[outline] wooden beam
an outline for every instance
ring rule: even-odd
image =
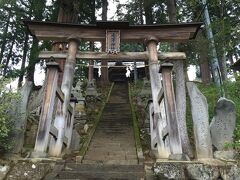
[[[28,28],[32,35],[36,36],[40,40],[66,41],[70,37],[74,35],[78,40],[87,41],[105,41],[106,37],[106,30],[112,28],[107,25],[103,27],[98,26],[94,25],[72,24],[46,22],[24,21],[24,23]],[[158,41],[165,42],[179,42],[184,41],[195,38],[196,34],[202,23],[185,23],[183,24],[172,24],[150,25],[138,25],[125,27],[121,27],[117,28],[121,33],[121,41],[128,41],[143,42],[145,38],[151,35],[156,37]]]
[[[119,60],[124,61],[122,60],[129,61],[136,60],[145,61],[149,59],[149,55],[148,52],[121,52],[117,54],[110,54],[103,52],[82,52],[78,51],[76,55],[76,58],[87,60],[110,60],[117,61]],[[186,58],[186,54],[183,52],[160,52],[162,53],[158,53],[158,59],[162,61],[171,60],[185,60]],[[66,59],[67,55],[67,52],[65,51],[60,52],[56,51],[42,51],[41,53],[40,51],[39,58],[42,59],[53,59],[51,58],[58,59]]]

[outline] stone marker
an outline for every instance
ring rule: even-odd
[[[209,123],[208,106],[207,101],[205,97],[199,90],[196,85],[192,82],[187,82],[188,93],[189,93],[191,104],[192,117],[193,121],[194,131],[194,135],[196,150],[197,157],[198,159],[207,158],[211,158],[213,157],[212,148],[212,144],[210,132]]]
[[[220,98],[217,103],[216,107],[215,108],[215,114],[210,125],[211,136],[212,138],[212,142],[215,148],[220,151],[223,150],[226,143],[231,143],[233,140],[233,136],[234,130],[236,126],[236,110],[234,102],[225,98]]]
[[[71,149],[74,151],[78,151],[80,148],[80,136],[78,132],[74,129],[72,133],[73,133],[72,136],[70,148]]]
[[[75,98],[77,98],[78,101],[84,101],[85,100],[82,94],[81,85],[82,87],[82,82],[79,80],[76,85],[76,86],[72,88],[72,93]]]
[[[150,81],[146,78],[143,78],[143,86],[139,95],[141,98],[149,98],[147,99],[151,98],[152,93],[151,89],[151,85]]]
[[[96,88],[95,78],[94,80],[93,78],[93,80],[88,82],[86,92],[86,96],[92,96],[97,97],[98,95]]]

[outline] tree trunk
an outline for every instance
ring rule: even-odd
[[[26,77],[28,81],[32,81],[34,85],[34,78],[35,66],[38,61],[38,57],[39,51],[38,44],[39,40],[34,37],[33,40],[33,41],[30,53],[29,64],[27,70],[27,75]]]
[[[226,58],[226,51],[224,43],[222,43],[222,52],[220,58],[219,57],[220,61],[219,64],[222,77],[222,81],[228,80],[227,79],[227,73]],[[222,23],[222,28],[224,32],[225,30],[224,16],[225,4],[225,0],[221,0],[221,12],[220,10],[221,17],[219,17],[223,20]],[[225,42],[225,34],[223,34],[223,42]]]
[[[58,17],[57,22],[68,23],[76,23],[77,21],[77,13],[75,8],[74,7],[75,3],[77,3],[77,1],[71,0],[72,1],[64,0],[59,0],[60,5]]]
[[[18,154],[16,153],[20,153],[23,147],[24,141],[24,135],[26,130],[27,120],[27,107],[29,99],[30,94],[33,86],[32,81],[26,81],[26,82],[20,91],[21,96],[21,100],[16,104],[16,109],[17,109],[15,113],[17,114],[17,117],[15,117],[14,126],[14,144],[12,152]]]
[[[94,62],[95,61],[91,60],[89,62],[88,76],[88,80],[91,81],[94,79],[94,69],[93,64],[94,66]],[[93,52],[94,50],[94,43],[92,42],[90,42],[90,51]]]
[[[21,66],[20,73],[18,81],[18,88],[22,87],[22,84],[25,72],[25,68],[26,62],[27,54],[29,47],[28,43],[29,37],[29,35],[26,29],[25,31],[25,35],[24,42],[23,51],[22,62]]]
[[[208,54],[207,56],[206,52],[201,52],[200,57],[200,62],[201,78],[203,83],[205,84],[209,84],[211,80],[210,69],[208,59]]]
[[[177,23],[176,12],[176,0],[168,0],[167,3],[167,8],[169,20],[170,23]]]
[[[141,18],[141,23],[144,24],[143,13],[143,9],[145,13],[145,18],[146,24],[153,24],[152,5],[150,2],[153,0],[149,1],[145,0],[141,0],[140,8]],[[149,65],[149,61],[145,61],[145,74],[147,79],[150,79]],[[143,45],[144,47],[144,51],[146,51],[146,47],[147,46]]]
[[[96,22],[95,11],[95,0],[90,0],[90,6],[92,10],[90,13],[91,20],[90,23],[93,24]],[[88,79],[90,81],[92,81],[94,78],[94,69],[93,64],[94,66],[94,61],[92,60],[90,60],[89,63]],[[90,44],[90,51],[94,52],[94,41],[91,41]]]
[[[201,78],[203,83],[205,84],[209,84],[211,80],[211,76],[209,63],[208,56],[208,43],[203,43],[205,44],[200,44],[201,48],[200,46],[200,64]],[[205,38],[203,35],[203,32],[200,32],[199,34],[200,38],[204,40]],[[204,42],[206,41],[202,41]]]
[[[59,9],[57,21],[59,23],[77,23],[77,13],[75,7],[74,9],[74,5],[75,1],[71,0],[73,1],[62,0],[58,0],[59,5]],[[65,59],[59,59],[58,61],[61,72],[57,73],[59,74],[58,81],[58,85],[61,86],[63,78],[65,63]],[[66,44],[61,42],[54,42],[53,47],[52,45],[52,50],[55,51],[61,51],[66,50]]]
[[[105,85],[109,83],[108,74],[108,61],[102,61],[101,66],[102,64],[101,71],[101,81],[102,85]],[[102,19],[103,21],[107,21],[107,15],[108,1],[106,0],[102,0]],[[102,51],[106,51],[106,43],[104,40],[102,43]]]
[[[230,62],[231,66],[232,65],[234,64],[233,55],[231,54],[228,55],[229,58],[228,58]],[[236,70],[233,70],[233,74],[236,81],[238,79],[238,75]]]
[[[4,51],[5,51],[7,40],[7,35],[10,22],[11,13],[9,11],[9,16],[7,18],[6,25],[3,33],[3,37],[1,49],[0,58],[0,65],[2,63]]]
[[[146,24],[153,24],[153,13],[152,15],[153,9],[152,10],[153,6],[153,0],[143,0],[143,4],[145,13],[145,16]]]
[[[204,8],[204,12],[205,22],[207,31],[208,41],[209,39],[210,49],[209,47],[211,54],[212,59],[211,66],[212,76],[215,83],[218,87],[220,87],[222,83],[219,65],[219,61],[217,57],[217,54],[215,46],[211,24],[210,18],[209,15],[208,8],[206,0],[201,0],[202,4]]]
[[[9,63],[12,56],[13,47],[15,43],[15,40],[16,36],[14,36],[12,42],[11,47],[10,47],[8,55],[4,66],[3,75],[5,77],[7,73]]]
[[[139,3],[140,17],[140,24],[143,25],[144,24],[143,13],[143,0],[140,0]]]
[[[220,59],[220,64],[219,62],[221,72],[222,78],[223,81],[227,80],[227,68],[226,61],[225,48],[223,48],[222,56],[218,59]]]
[[[106,0],[102,0],[102,19],[103,21],[107,21],[107,17],[108,5],[108,1]]]
[[[178,126],[181,131],[180,132],[179,130],[181,139],[183,151],[186,154],[190,157],[193,157],[193,154],[188,135],[186,123],[186,92],[185,79],[184,66],[184,62],[182,61],[176,61],[174,65],[175,66],[176,80],[176,102],[178,117]],[[167,2],[167,6],[169,18],[170,23],[177,23],[176,12],[176,0],[168,0]],[[175,43],[171,49],[174,51],[176,50],[176,45]]]

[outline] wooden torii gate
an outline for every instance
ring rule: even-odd
[[[71,141],[72,127],[74,116],[74,99],[71,104],[71,91],[76,63],[76,58],[88,60],[123,60],[137,60],[142,61],[149,60],[149,68],[153,101],[151,114],[152,124],[152,129],[151,136],[153,149],[157,143],[158,153],[163,154],[168,150],[172,154],[182,154],[182,149],[177,120],[177,114],[171,74],[172,70],[172,64],[164,63],[161,67],[161,71],[163,78],[163,88],[161,82],[159,61],[185,60],[186,56],[185,53],[180,52],[162,53],[158,53],[157,46],[159,42],[182,42],[190,39],[194,39],[202,23],[169,24],[155,25],[131,25],[127,22],[107,21],[100,21],[93,25],[73,24],[46,22],[28,21],[24,21],[31,34],[40,40],[51,40],[55,42],[62,42],[68,45],[68,49],[63,48],[63,51],[47,51],[40,53],[39,58],[46,59],[54,58],[57,62],[57,59],[66,59],[63,71],[63,77],[60,81],[61,88],[58,88],[59,74],[59,68],[58,63],[54,62],[48,63],[47,79],[45,92],[34,151],[32,156],[37,157],[43,157],[47,155],[47,148],[49,156],[60,156],[62,152],[64,144],[68,148],[70,148],[69,143]],[[106,52],[78,52],[78,45],[80,41],[103,41],[106,40]],[[136,42],[145,43],[147,47],[147,52],[120,52],[120,42]],[[159,102],[163,95],[165,100],[165,107],[167,119],[167,130],[162,125],[162,119]],[[169,150],[165,145],[162,139],[164,135],[162,131],[168,131],[169,137]],[[53,116],[55,97],[59,98],[55,118]],[[49,137],[52,137],[49,145]]]

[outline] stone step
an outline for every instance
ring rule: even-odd
[[[104,123],[110,123],[114,122],[118,124],[123,124],[123,125],[128,123],[132,124],[132,116],[130,115],[123,116],[119,117],[115,117],[112,115],[104,115],[106,116],[102,116],[102,118],[101,122]]]
[[[103,160],[99,161],[95,160],[84,160],[84,158],[82,162],[85,164],[97,164],[112,165],[136,165],[138,164],[138,160],[134,159],[135,160]]]
[[[114,122],[115,123],[119,125],[123,125],[127,124],[125,125],[133,124],[132,118],[130,117],[123,118],[121,117],[115,117],[117,118],[110,116],[112,117],[102,117],[102,120],[100,122],[104,124],[107,123],[105,124],[110,124]]]
[[[99,128],[109,129],[112,128],[116,128],[124,130],[133,130],[132,125],[132,123],[128,122],[122,124],[118,124],[114,125],[115,122],[113,121],[111,122],[100,122],[101,124],[97,127],[97,131]]]
[[[101,129],[104,129],[102,130],[107,129],[112,129],[110,128],[115,129],[117,129],[125,131],[126,130],[133,130],[132,126],[131,128],[132,124],[131,123],[127,124],[123,124],[113,125],[109,123],[110,124],[105,123],[103,124],[101,124],[97,129],[98,132],[100,128]],[[115,123],[113,122],[112,122],[110,123]],[[100,132],[102,132],[101,130]]]
[[[93,140],[90,145],[96,148],[101,147],[105,147],[105,149],[114,148],[119,148],[123,147],[126,148],[124,147],[132,148],[130,147],[135,148],[135,143],[133,141],[127,142],[117,143],[113,141],[109,141],[101,142],[97,140]]]
[[[91,155],[88,154],[84,156],[84,160],[90,160],[97,161],[102,160],[100,161],[113,160],[123,160],[121,161],[128,160],[137,160],[137,156],[135,155],[120,155],[122,154],[116,155]]]
[[[119,141],[124,141],[125,143],[127,138],[129,141],[133,140],[134,142],[134,138],[132,137],[133,135],[133,133],[128,133],[128,136],[124,135],[126,134],[122,134],[116,135],[117,134],[112,134],[112,136],[104,137],[106,136],[106,132],[100,132],[98,131],[94,134],[99,137],[93,137],[92,141],[93,140],[97,139],[101,140],[106,141],[104,140],[108,141],[107,140],[116,142]],[[102,141],[97,141],[100,142]],[[130,135],[132,136],[129,136]],[[125,138],[125,141],[124,140]]]
[[[98,131],[102,130],[102,132],[100,133],[96,133],[96,135],[110,136],[113,135],[111,136],[116,136],[117,134],[115,133],[117,133],[121,136],[123,137],[124,136],[127,138],[133,136],[133,133],[128,133],[130,134],[126,135],[130,130],[131,132],[131,129],[124,130],[114,129],[101,129]]]
[[[64,179],[69,180],[73,179],[86,180],[114,180],[114,179],[118,180],[122,179],[123,180],[139,180],[142,178],[144,178],[144,173],[126,172],[97,172],[81,171],[83,172],[75,171],[62,171],[64,172],[60,172],[58,177],[56,178],[59,179]]]
[[[106,171],[117,172],[121,171],[122,172],[142,172],[144,170],[144,166],[142,165],[111,165],[95,164],[91,164],[73,163],[66,163],[65,168],[65,170],[85,171],[87,171],[91,169],[91,171],[98,172]]]
[[[99,127],[96,131],[100,133],[105,131],[101,131],[99,130],[106,130],[106,131],[109,130],[115,130],[120,131],[120,130],[124,132],[126,132],[126,131],[133,134],[132,130],[133,132],[133,129],[129,127],[114,127],[116,128],[112,127],[102,126],[103,127]],[[128,135],[127,133],[126,136]]]
[[[135,145],[134,143],[130,144],[124,144],[116,145],[118,144],[114,145],[112,144],[114,143],[108,143],[100,144],[94,143],[90,145],[92,146],[92,147],[97,149],[98,148],[103,148],[107,150],[107,149],[112,150],[110,149],[114,150],[118,148],[119,148],[120,151],[120,147],[121,148],[125,150],[131,149],[135,149]]]
[[[103,117],[102,115],[102,120],[100,122],[110,123],[114,121],[115,122],[119,124],[131,123],[132,121],[132,116],[130,115],[122,116],[116,115],[116,117],[112,115],[104,115]]]
[[[105,151],[100,151],[97,149],[93,149],[95,150],[89,150],[87,153],[87,155],[91,156],[95,156],[96,154],[100,156],[103,155],[112,155],[112,156],[116,155],[120,155],[124,156],[126,155],[131,156],[129,155],[134,156],[136,156],[136,151],[109,151],[111,150]]]
[[[122,148],[118,150],[116,149],[110,149],[112,150],[101,148],[93,148],[89,150],[86,154],[86,155],[95,153],[96,155],[96,153],[99,154],[97,153],[102,154],[111,154],[109,155],[118,154],[124,155],[125,154],[132,155],[136,155],[136,150],[134,148],[125,150],[125,149]]]
[[[96,143],[100,144],[105,143],[116,143],[116,139],[117,140],[117,144],[135,144],[135,143],[134,139],[130,138],[129,139],[127,143],[126,140],[127,137],[123,138],[125,137],[117,138],[112,137],[108,139],[104,138],[100,138],[96,139],[96,138],[91,141],[92,143]]]
[[[126,165],[131,164],[138,164],[137,156],[136,152],[133,125],[131,109],[130,105],[128,101],[128,91],[127,86],[117,85],[114,88],[110,97],[110,101],[106,104],[100,121],[93,137],[89,146],[88,150],[83,158],[83,164],[88,163],[92,164],[96,163],[105,164],[122,164]]]

